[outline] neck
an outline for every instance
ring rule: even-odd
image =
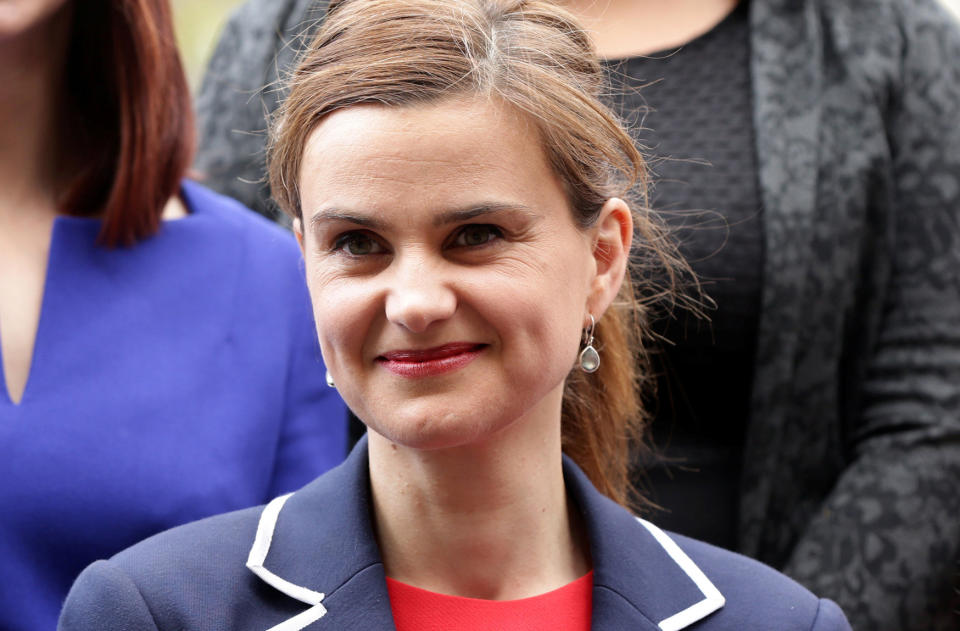
[[[562,473],[559,396],[545,404],[550,410],[537,410],[480,444],[432,451],[417,450],[397,445],[372,431],[369,438],[371,481],[378,538],[388,577],[432,591],[467,597],[501,600],[521,598],[551,591],[580,577],[590,569],[581,525],[567,499]]]
[[[49,202],[51,206],[58,193],[58,167],[63,158],[57,154],[61,92],[71,19],[69,4],[62,9],[27,31],[0,40],[0,146],[4,147],[0,155],[0,211],[13,211],[23,204],[34,206],[39,202]]]
[[[619,58],[649,54],[678,47],[709,31],[735,8],[740,0],[592,0],[567,0],[567,7],[579,17],[584,27],[593,35],[594,43],[601,58]]]

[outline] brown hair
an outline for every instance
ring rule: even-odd
[[[80,170],[68,183],[59,208],[72,215],[103,217],[100,242],[107,246],[130,245],[157,232],[165,203],[175,194],[192,157],[195,131],[189,90],[175,41],[169,0],[86,0],[73,2],[73,22],[65,69],[66,91],[63,121],[64,161]]]
[[[600,101],[606,80],[588,37],[569,13],[552,2],[541,0],[345,0],[336,4],[291,78],[289,95],[273,122],[268,158],[271,190],[282,209],[296,218],[302,218],[299,182],[302,155],[307,138],[328,113],[357,104],[372,103],[399,106],[428,102],[463,93],[496,96],[527,114],[538,128],[546,154],[566,188],[575,221],[583,228],[593,224],[607,199],[634,191],[642,209],[645,203],[646,169],[643,159],[616,116]],[[646,357],[641,340],[648,332],[645,304],[670,293],[677,271],[683,268],[650,212],[634,211],[637,241],[632,262],[635,277],[644,279],[642,296],[635,296],[632,279],[626,278],[616,302],[596,324],[595,339],[603,358],[599,370],[591,375],[572,370],[566,384],[562,414],[563,447],[602,492],[624,505],[632,498],[629,477],[631,447],[643,438],[646,416],[639,395],[647,384]]]

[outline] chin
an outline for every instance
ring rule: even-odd
[[[409,414],[395,415],[386,423],[374,422],[368,423],[368,428],[392,443],[412,449],[431,451],[461,447],[481,443],[492,437],[511,424],[506,418],[479,419],[474,415],[461,415],[449,412],[432,414],[425,410],[415,413],[411,410]]]

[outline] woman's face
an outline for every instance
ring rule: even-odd
[[[596,230],[580,230],[574,223],[562,186],[548,164],[533,127],[510,108],[490,99],[464,99],[414,107],[356,106],[332,114],[308,137],[300,176],[303,213],[302,237],[308,282],[324,359],[344,399],[370,428],[396,443],[419,448],[451,447],[477,441],[529,415],[559,415],[564,379],[573,365],[588,312],[602,313],[593,289],[597,266],[593,253]]]

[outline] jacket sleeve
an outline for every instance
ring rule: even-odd
[[[108,561],[97,561],[81,573],[70,590],[61,613],[57,631],[157,631],[158,627],[144,599],[134,583],[127,575]]]
[[[900,70],[887,125],[893,168],[894,219],[891,224],[890,271],[879,334],[864,369],[859,409],[846,429],[852,461],[798,543],[785,570],[816,593],[827,594],[839,602],[857,628],[885,631],[957,629],[960,567],[960,297],[960,27],[935,0],[894,1],[901,18]]]

